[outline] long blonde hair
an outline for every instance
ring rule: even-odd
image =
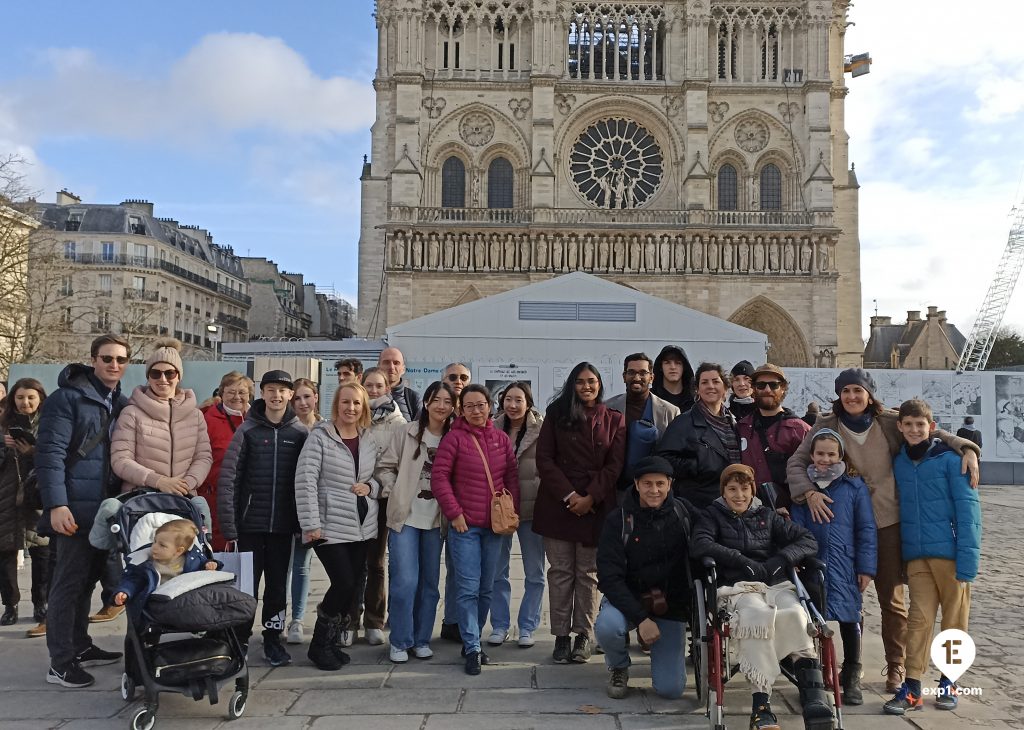
[[[341,395],[342,391],[349,389],[356,392],[362,404],[362,410],[358,421],[356,425],[359,430],[363,430],[369,427],[371,422],[371,412],[369,404],[369,397],[367,391],[360,383],[354,382],[348,382],[339,386],[334,396],[331,411],[332,420],[337,422],[339,412]]]

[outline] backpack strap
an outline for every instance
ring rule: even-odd
[[[70,467],[87,457],[89,453],[101,443],[109,438],[109,428],[110,413],[104,408],[101,418],[100,427],[96,434],[91,438],[85,442],[74,452],[67,457],[65,463],[66,468]]]

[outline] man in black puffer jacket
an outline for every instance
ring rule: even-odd
[[[737,614],[734,636],[741,665],[754,688],[750,728],[779,728],[769,702],[772,684],[779,673],[776,659],[793,658],[806,728],[831,727],[833,716],[825,693],[821,669],[810,637],[805,634],[807,614],[797,601],[792,587],[773,590],[767,587],[787,581],[789,568],[816,554],[818,545],[810,532],[763,505],[755,495],[755,472],[748,465],[734,464],[725,468],[720,477],[721,496],[710,505],[694,529],[690,547],[694,558],[711,557],[715,559],[719,586],[724,587],[743,581],[742,599],[730,599],[728,610]],[[767,637],[749,631],[765,615],[771,615]],[[755,666],[750,657],[762,658],[766,662]]]
[[[651,648],[651,670],[654,689],[660,696],[672,699],[682,696],[685,680],[685,625],[689,619],[692,591],[687,571],[690,516],[683,503],[672,496],[672,467],[665,459],[651,456],[636,463],[634,486],[626,493],[621,507],[612,511],[606,519],[598,545],[597,564],[599,587],[604,596],[595,627],[596,636],[605,653],[606,666],[611,671],[606,692],[613,699],[623,699],[628,692],[628,670],[630,662],[626,639],[631,628],[637,627],[642,642]]]
[[[235,433],[223,460],[218,480],[218,512],[222,533],[227,541],[237,541],[239,551],[253,553],[254,588],[258,591],[261,575],[266,574],[262,612],[264,652],[271,667],[290,663],[290,657],[280,641],[285,622],[287,574],[290,564],[293,537],[299,530],[295,499],[295,473],[298,458],[309,430],[301,423],[289,403],[294,392],[290,374],[274,369],[263,376],[260,383],[262,399],[255,401]]]

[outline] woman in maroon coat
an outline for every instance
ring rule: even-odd
[[[599,602],[596,563],[597,543],[607,513],[616,506],[615,485],[624,461],[625,429],[624,415],[603,405],[603,384],[596,367],[584,361],[574,367],[559,394],[549,406],[539,435],[536,460],[541,482],[534,512],[533,531],[544,537],[544,548],[549,564],[548,577],[551,631],[556,638],[553,656],[556,663],[585,662],[591,657],[593,629]],[[577,634],[570,646],[570,632]]]

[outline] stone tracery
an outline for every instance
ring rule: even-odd
[[[633,121],[620,116],[597,122],[586,129],[573,146],[570,158],[570,174],[579,194],[596,207],[612,209],[627,209],[641,207],[652,198],[661,183],[664,163],[661,149],[653,135],[646,128]]]

